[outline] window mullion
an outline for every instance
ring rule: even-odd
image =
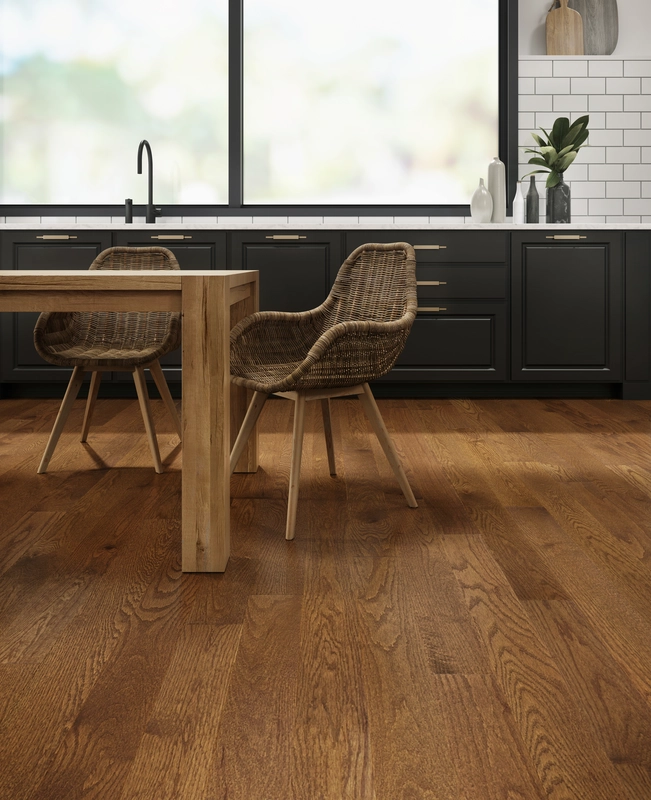
[[[228,59],[229,69],[228,85],[229,93],[228,107],[229,111],[229,155],[228,202],[229,208],[240,208],[243,204],[243,4],[244,0],[229,0],[229,55]]]

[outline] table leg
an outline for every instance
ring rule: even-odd
[[[182,276],[183,341],[183,403],[182,538],[182,570],[188,572],[220,572],[225,570],[230,551],[230,407],[229,350],[230,297],[228,277]]]
[[[236,385],[231,385],[231,446],[233,445],[240,429],[250,402],[253,396],[253,391]],[[256,425],[249,438],[245,449],[235,468],[235,472],[255,473],[258,467],[258,434]],[[231,328],[242,319],[258,310],[258,283],[252,284],[251,293],[247,298],[236,303],[231,306]]]

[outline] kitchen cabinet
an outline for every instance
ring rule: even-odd
[[[382,382],[468,382],[503,381],[507,378],[508,234],[501,231],[359,231],[346,236],[346,253],[367,241],[391,242],[406,241],[415,247],[417,266],[418,313],[406,345],[393,370],[384,378]]]
[[[623,278],[622,259],[622,234],[615,232],[588,231],[580,233],[562,234],[541,232],[533,235],[518,232],[512,235],[511,273],[512,277],[512,355],[511,378],[518,381],[591,381],[606,382],[621,381],[623,372],[622,331]]]
[[[324,302],[341,264],[341,234],[335,231],[289,233],[274,231],[248,231],[242,232],[233,232],[230,236],[229,266],[233,269],[250,269],[259,270],[260,310],[302,311],[314,308]]]
[[[95,257],[103,250],[111,246],[111,233],[107,231],[94,232],[82,230],[74,230],[69,232],[33,230],[2,232],[0,240],[0,266],[4,269],[38,270],[55,269],[87,269]],[[33,343],[33,330],[39,314],[22,312],[0,314],[0,340],[2,344],[0,355],[0,380],[4,382],[26,383],[35,382],[68,382],[72,370],[48,364],[36,353]],[[104,379],[108,382],[111,378],[108,373]]]

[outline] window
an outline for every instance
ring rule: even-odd
[[[155,200],[160,203],[227,203],[227,0],[0,0],[0,24],[2,107],[0,116],[1,196],[4,204],[122,204],[126,196],[145,199],[146,177],[136,175],[136,158],[139,141],[146,137],[152,145],[155,168]]]
[[[400,0],[331,0],[326,4],[289,0],[0,0],[0,213],[120,213],[124,197],[146,202],[146,177],[136,175],[136,152],[141,138],[151,141],[155,163],[154,198],[167,214],[344,213],[462,213],[492,157],[499,154],[512,168],[515,164],[516,69],[515,0]]]

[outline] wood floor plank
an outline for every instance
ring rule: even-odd
[[[215,755],[215,744],[222,712],[240,639],[242,625],[213,625],[193,624],[183,626],[173,657],[165,677],[152,714],[148,721],[121,796],[125,800],[191,800],[214,797],[215,771],[218,767]]]
[[[268,596],[256,595],[249,599],[238,650],[217,734],[213,743],[215,755],[212,782],[207,795],[230,800],[257,800],[292,797],[290,766],[296,714],[297,677],[300,657],[301,598],[297,596]]]
[[[532,626],[522,606],[511,589],[506,578],[479,537],[445,537],[443,544],[489,652],[495,677],[516,720],[521,736],[547,798],[589,797],[593,800],[631,797],[599,744],[581,724],[576,705],[551,656]]]

